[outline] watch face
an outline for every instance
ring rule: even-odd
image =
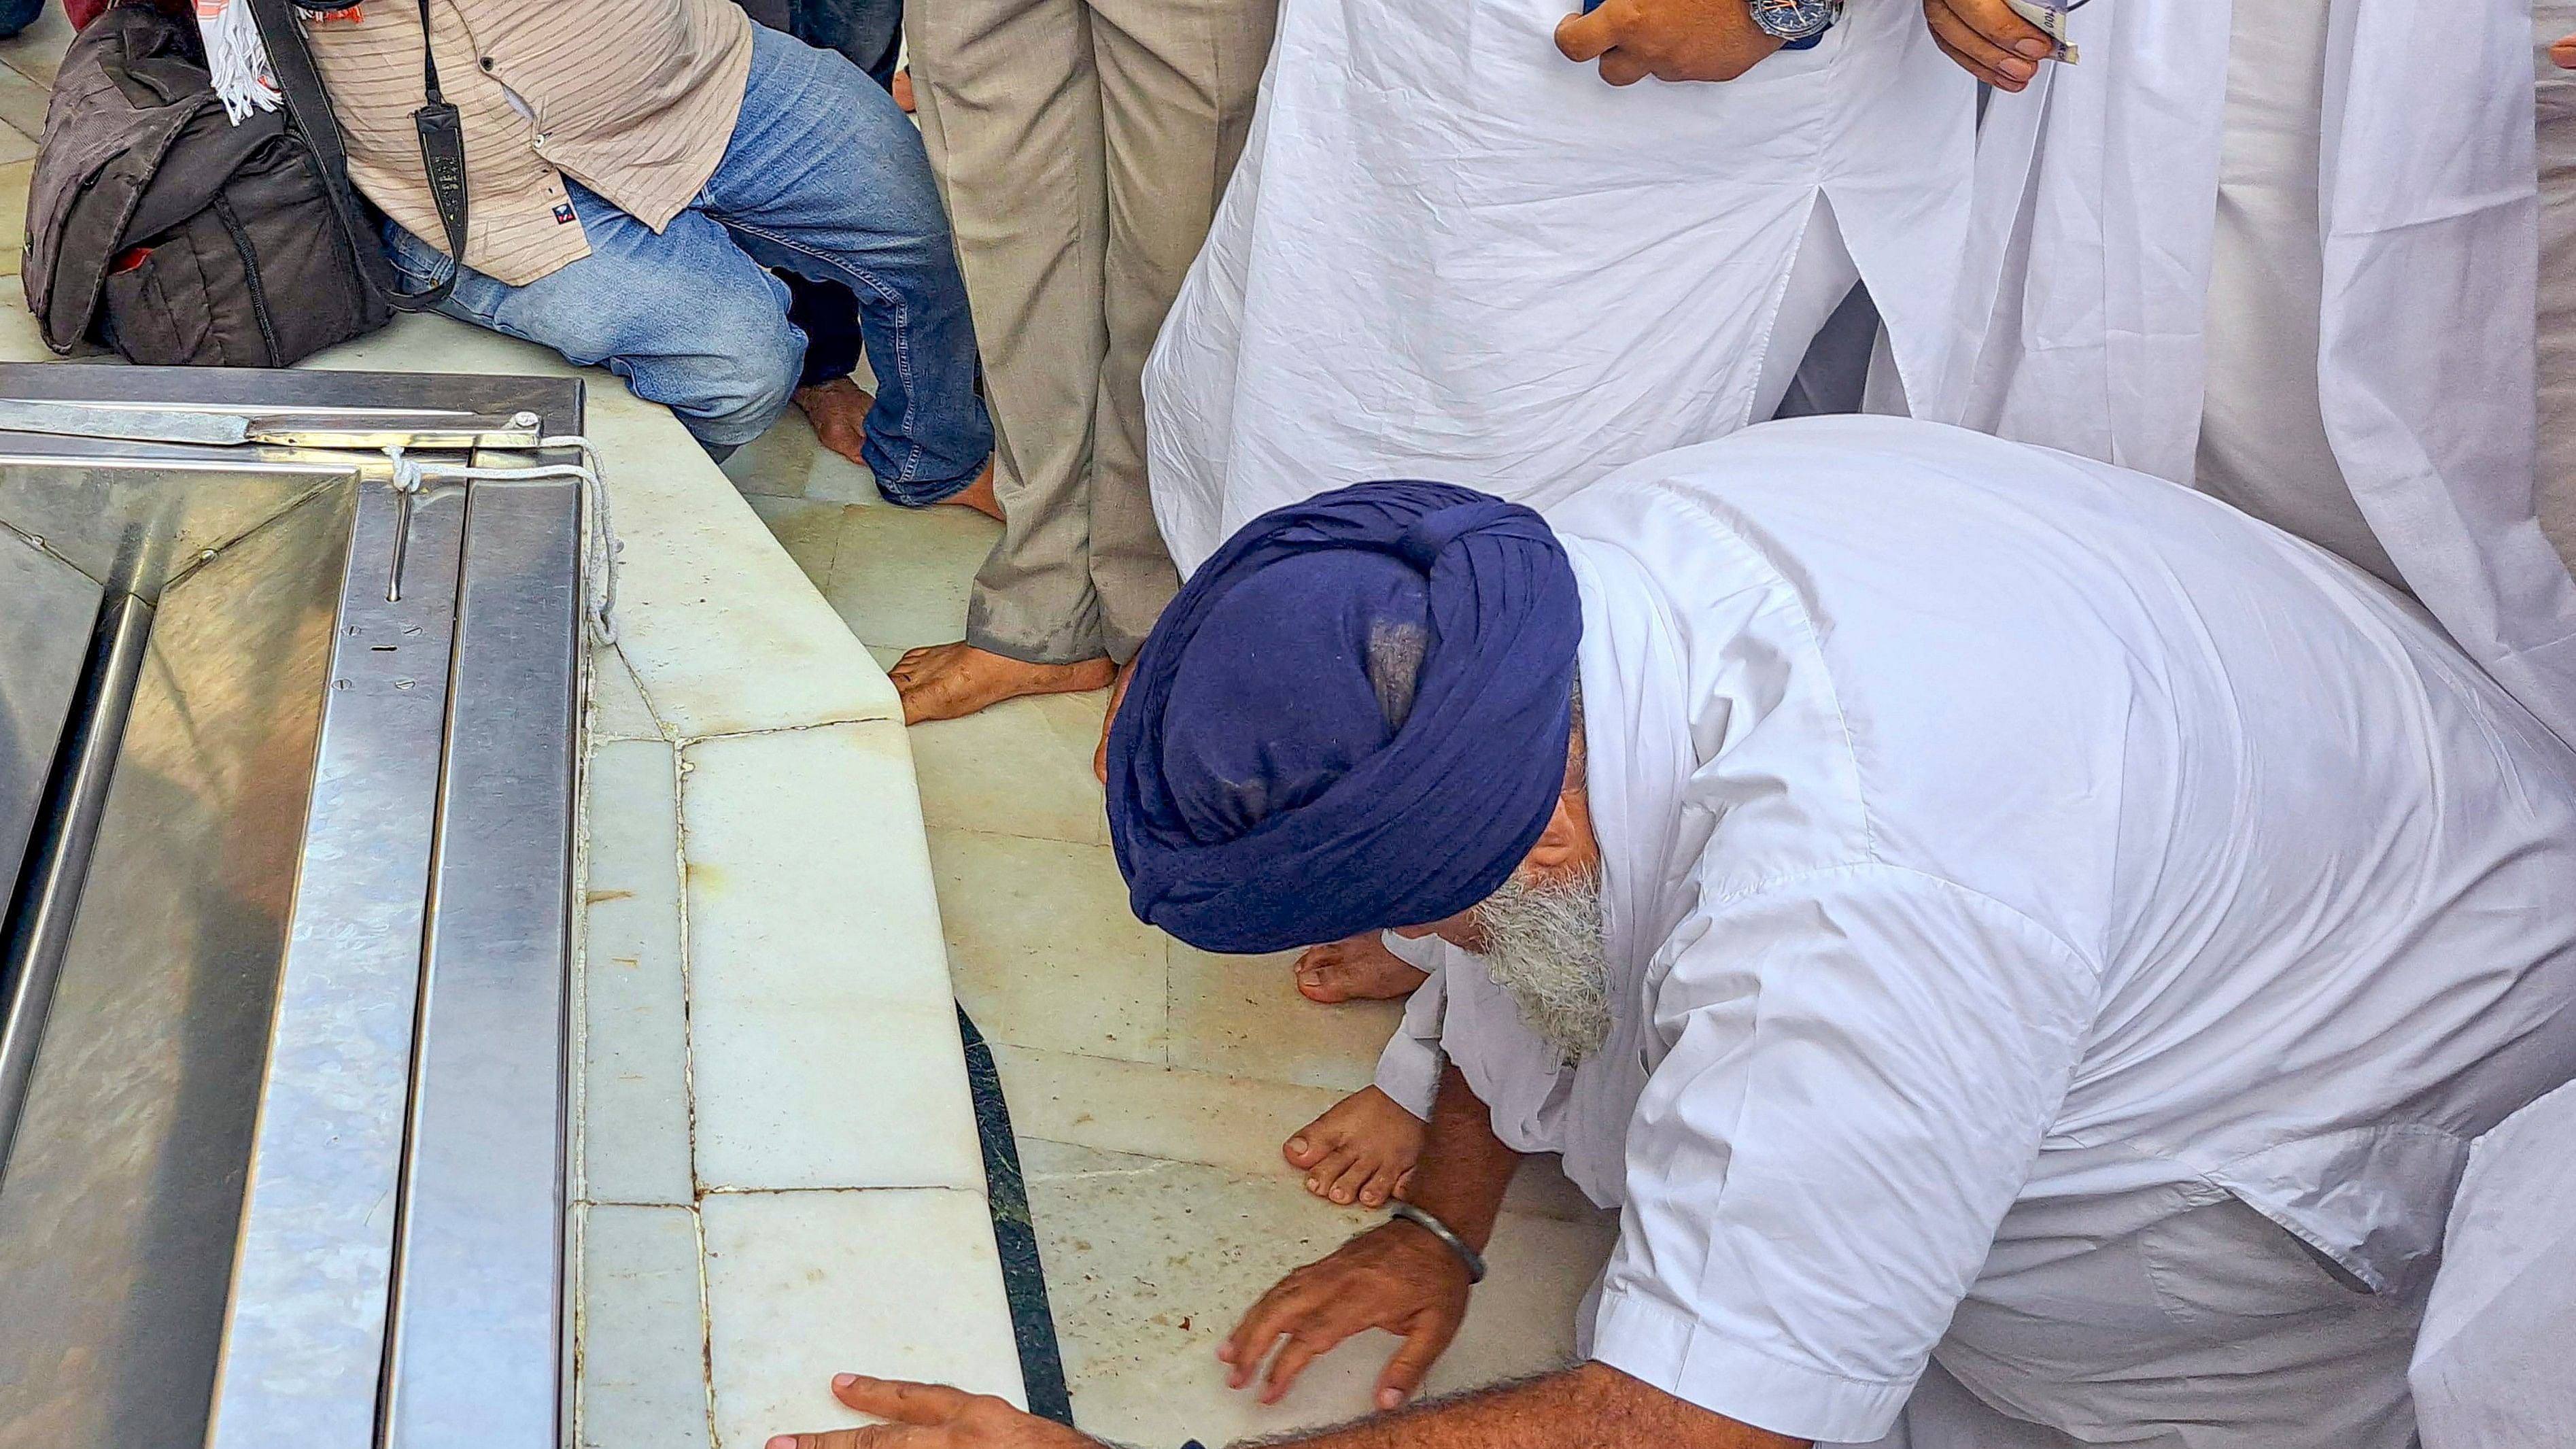
[[[1757,26],[1766,33],[1785,39],[1800,39],[1819,33],[1833,23],[1840,7],[1835,0],[1752,0],[1752,12]]]

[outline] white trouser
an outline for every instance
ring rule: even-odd
[[[2149,1449],[2410,1449],[2418,1442],[2405,1372],[2423,1310],[2423,1287],[2377,1297],[2347,1285],[2290,1235],[2232,1197],[2196,1202],[2170,1186],[2115,1197],[2018,1206],[1995,1252],[1893,1430],[1869,1449],[2065,1449],[2096,1444]]]

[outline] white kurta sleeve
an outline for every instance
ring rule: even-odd
[[[1374,1085],[1414,1115],[1428,1121],[1442,1072],[1441,1038],[1445,1014],[1445,961],[1449,954],[1463,955],[1433,937],[1411,942],[1388,931],[1383,939],[1392,953],[1429,975],[1408,999],[1404,1016],[1379,1059]]]
[[[1652,1036],[1670,1048],[1651,1071],[1628,1133],[1622,1233],[1606,1274],[1592,1357],[1693,1403],[1771,1432],[1827,1441],[1870,1441],[1888,1430],[2025,1180],[2068,1084],[2098,974],[2047,931],[1998,903],[1931,877],[1876,864],[1804,874],[1687,922],[1667,977],[1651,994]]]

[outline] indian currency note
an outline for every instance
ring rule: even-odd
[[[2080,51],[2067,39],[2067,15],[2075,7],[2066,0],[2006,0],[2007,4],[2018,14],[2048,35],[2055,47],[2053,58],[2063,63],[2074,64],[2080,59]]]

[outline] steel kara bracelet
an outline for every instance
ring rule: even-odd
[[[1410,1222],[1428,1233],[1455,1254],[1466,1267],[1471,1286],[1480,1283],[1486,1275],[1486,1265],[1482,1256],[1437,1216],[1409,1202],[1398,1200],[1389,1205],[1394,1219]]]

